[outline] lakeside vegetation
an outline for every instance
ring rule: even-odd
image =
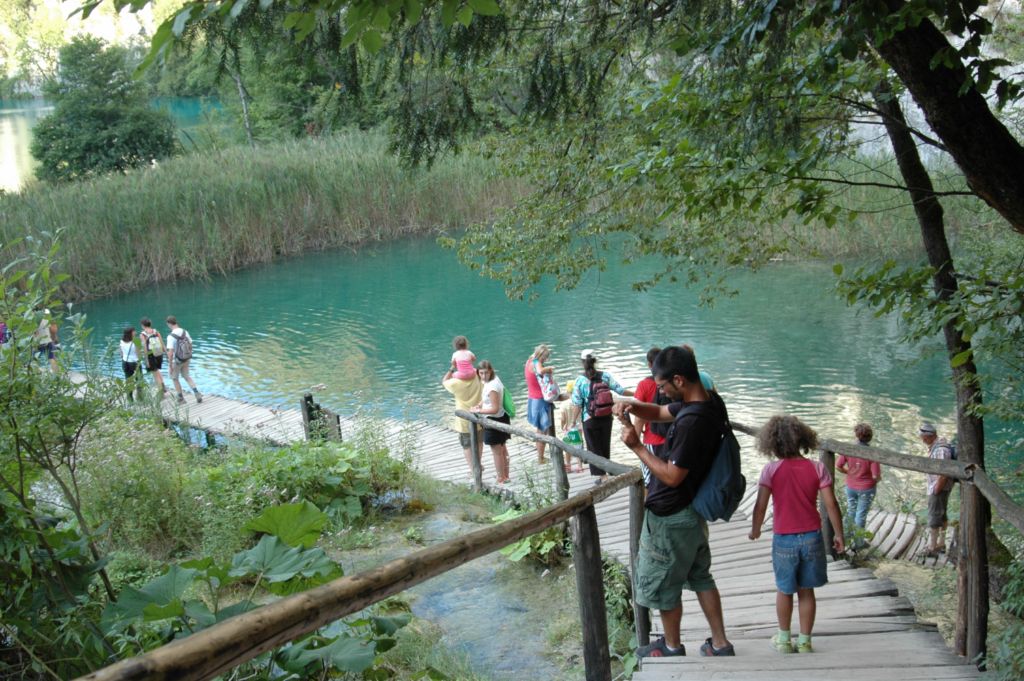
[[[517,195],[517,182],[496,177],[486,159],[464,155],[446,158],[429,170],[405,169],[389,151],[383,135],[357,131],[327,137],[272,143],[253,149],[241,147],[176,158],[148,169],[64,185],[36,185],[19,194],[0,195],[0,241],[8,251],[2,254],[8,262],[22,252],[10,252],[13,241],[28,236],[43,238],[48,233],[62,232],[59,269],[70,276],[66,292],[75,299],[96,297],[181,278],[198,279],[304,252],[357,245],[366,242],[452,230],[487,219]]]

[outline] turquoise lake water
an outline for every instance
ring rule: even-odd
[[[943,358],[901,343],[895,318],[879,318],[846,306],[832,293],[833,273],[824,264],[777,264],[756,273],[738,272],[731,279],[741,293],[710,308],[699,307],[695,291],[667,284],[641,294],[630,289],[631,274],[619,265],[588,276],[574,292],[544,292],[535,303],[508,301],[499,285],[460,266],[454,255],[431,240],[410,240],[364,250],[316,254],[251,269],[207,282],[153,286],[147,290],[81,305],[94,329],[96,347],[116,344],[123,326],[147,315],[158,321],[174,313],[195,338],[194,376],[202,389],[273,406],[295,407],[302,393],[311,389],[324,404],[346,413],[357,411],[439,420],[450,412],[449,396],[439,385],[452,353],[452,336],[467,335],[478,359],[490,359],[525,411],[523,364],[535,345],[546,341],[553,349],[552,363],[562,383],[576,375],[580,350],[595,348],[602,366],[631,387],[644,375],[644,355],[649,346],[688,342],[695,347],[700,365],[712,374],[736,421],[754,424],[780,412],[797,414],[826,436],[852,440],[851,427],[862,419],[874,425],[877,445],[918,453],[917,427],[921,420],[933,420],[943,433],[955,430],[954,399]],[[998,448],[1021,436],[1012,428],[989,423],[990,461],[1010,462],[1011,456]],[[118,370],[110,354],[110,371]]]

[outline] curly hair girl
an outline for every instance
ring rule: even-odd
[[[757,449],[767,456],[782,459],[792,458],[801,456],[817,448],[818,444],[818,437],[816,432],[796,417],[787,415],[773,416],[760,430],[756,442]]]

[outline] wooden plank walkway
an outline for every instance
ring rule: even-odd
[[[713,572],[722,594],[728,635],[738,650],[735,658],[699,658],[698,647],[709,633],[693,593],[684,592],[683,640],[692,656],[647,660],[633,681],[667,681],[671,679],[711,678],[726,681],[772,681],[859,677],[877,680],[976,679],[981,674],[948,649],[934,625],[918,621],[910,601],[899,595],[893,583],[842,561],[829,563],[829,585],[817,590],[818,606],[813,655],[779,655],[768,643],[776,628],[771,552],[770,516],[761,539],[752,543],[747,537],[756,488],[752,485],[732,522],[712,524],[710,538],[714,559]],[[252,437],[287,445],[304,437],[299,409],[272,409],[208,394],[200,405],[190,396],[185,406],[165,398],[161,406],[165,419],[222,435]],[[471,477],[456,434],[440,424],[381,419],[389,445],[406,450],[419,470],[437,479],[467,484]],[[883,555],[916,559],[922,551],[924,533],[913,516],[877,511],[871,514],[868,526],[875,534],[871,544]],[[533,442],[514,437],[509,442],[513,483],[498,490],[520,495],[549,495],[554,479],[551,464],[538,466]],[[603,551],[626,563],[629,555],[628,491],[623,490],[596,507]],[[594,481],[587,472],[569,474],[571,493],[584,492]],[[617,442],[613,442],[613,460],[635,465],[635,457]],[[485,484],[494,489],[494,467],[484,447]],[[356,425],[352,419],[342,419],[342,435],[350,437]],[[661,631],[657,615],[652,618],[656,636]]]

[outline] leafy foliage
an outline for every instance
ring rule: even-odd
[[[12,336],[0,349],[0,523],[3,527],[0,557],[4,606],[2,636],[15,649],[12,674],[28,669],[68,677],[109,654],[108,645],[95,626],[97,588],[105,589],[107,598],[114,596],[97,544],[98,532],[84,513],[78,487],[79,447],[83,432],[110,410],[117,393],[112,381],[101,379],[79,386],[64,371],[69,358],[62,352],[53,373],[49,364],[37,362],[37,330],[60,320],[57,289],[64,277],[54,270],[57,244],[27,243],[29,256],[9,262],[0,271],[0,315]],[[85,338],[81,317],[64,318],[63,340],[68,344]],[[36,497],[39,489],[47,490],[50,501],[42,505]],[[67,656],[66,649],[78,652]]]
[[[103,613],[102,624],[107,634],[118,635],[122,655],[144,651],[173,638],[194,633],[226,619],[259,607],[255,597],[261,588],[281,597],[326,583],[342,575],[341,568],[326,556],[322,549],[309,546],[289,546],[277,536],[267,534],[252,548],[236,553],[228,564],[220,564],[209,557],[167,567],[166,572],[140,588],[125,587],[118,602],[108,604]],[[268,656],[262,656],[244,666],[244,670],[263,678],[276,678],[275,669],[279,667],[302,678],[331,670],[361,674],[374,667],[380,654],[394,646],[393,635],[410,621],[406,615],[391,617],[371,616],[329,626],[300,639]],[[278,506],[263,513],[257,524],[281,526],[286,519],[311,515],[306,502]],[[241,599],[234,599],[238,585],[245,585],[249,596]]]
[[[1024,564],[1019,559],[1010,564],[1007,572],[1009,580],[1003,591],[1003,599],[1001,605],[1014,620],[1002,633],[992,648],[987,661],[990,670],[994,671],[994,678],[998,681],[1010,681],[1024,677]]]
[[[201,476],[193,467],[193,457],[184,443],[159,423],[116,414],[107,416],[91,426],[85,433],[80,450],[79,488],[85,515],[96,523],[103,523],[107,542],[112,546],[133,547],[153,557],[165,560],[200,543],[204,532],[193,479]]]
[[[144,91],[132,77],[126,49],[118,47],[106,47],[97,39],[80,37],[61,48],[59,74],[47,87],[46,94],[55,101],[55,110],[35,127],[31,151],[41,163],[36,175],[44,180],[61,181],[79,180],[91,176],[143,166],[172,154],[176,144],[176,136],[169,114],[149,109]]]
[[[564,529],[560,526],[556,526],[526,537],[499,550],[501,554],[507,556],[512,562],[517,562],[527,558],[532,561],[541,565],[550,566],[559,564],[566,557],[565,546],[566,539]],[[524,515],[526,511],[513,508],[492,518],[493,522],[500,523],[514,519]]]

